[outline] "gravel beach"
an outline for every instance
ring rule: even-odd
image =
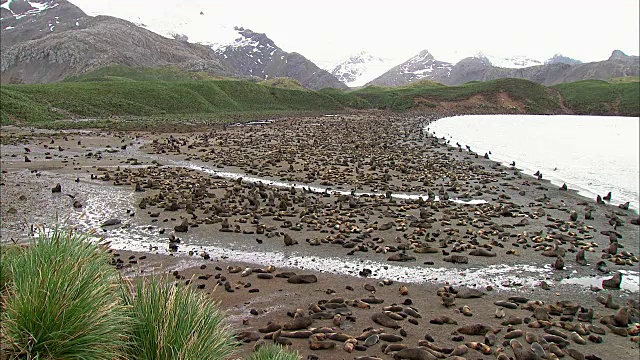
[[[363,113],[312,118],[288,118],[249,124],[209,128],[197,133],[113,132],[102,130],[56,131],[3,127],[1,139],[1,193],[2,241],[25,243],[36,230],[60,223],[78,227],[110,242],[114,265],[129,279],[159,273],[180,286],[196,286],[225,308],[241,342],[236,359],[244,357],[259,343],[276,341],[300,352],[304,359],[544,359],[637,359],[639,355],[638,255],[640,244],[637,212],[589,199],[530,174],[429,135],[424,127],[439,116]]]

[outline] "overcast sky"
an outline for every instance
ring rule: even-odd
[[[429,1],[409,0],[377,1],[325,0],[319,1],[287,0],[70,0],[90,15],[105,14],[145,23],[151,28],[184,28],[191,41],[216,42],[216,28],[221,25],[240,26],[265,33],[285,51],[300,53],[319,64],[336,63],[353,53],[366,50],[383,57],[407,59],[427,48],[437,59],[454,62],[482,51],[487,54],[498,56],[526,55],[543,61],[558,53],[587,62],[607,59],[613,49],[619,49],[628,54],[638,55],[640,44],[640,0],[581,1],[575,0],[450,0]]]

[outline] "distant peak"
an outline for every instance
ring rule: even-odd
[[[575,64],[579,64],[583,63],[579,60],[568,57],[560,53],[556,53],[554,56],[545,61],[545,64],[555,64],[559,63],[572,65]]]
[[[482,51],[478,51],[474,57],[480,59],[485,59],[489,60],[489,56],[488,56]]]
[[[419,51],[421,52],[412,59],[414,61],[428,61],[435,60],[434,56],[427,50],[426,49],[421,51]]]
[[[627,56],[623,51],[619,50],[614,50],[611,55],[609,59],[610,60],[624,60],[628,58],[628,54]]]

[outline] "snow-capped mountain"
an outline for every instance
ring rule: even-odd
[[[299,81],[303,86],[314,89],[328,87],[347,88],[327,71],[319,68],[300,54],[285,52],[264,34],[241,28],[230,28],[218,25],[206,27],[211,21],[202,12],[189,13],[191,18],[164,16],[144,20],[138,17],[129,17],[137,23],[109,16],[89,16],[76,6],[65,0],[0,0],[2,57],[0,79],[4,82],[22,82],[26,83],[59,81],[70,75],[75,75],[109,65],[118,65],[150,67],[165,66],[176,66],[195,71],[206,71],[217,76],[266,79],[276,77],[290,77]],[[193,40],[203,40],[194,45]],[[129,13],[135,13],[134,9],[128,9]]]
[[[405,62],[393,68],[369,83],[369,85],[394,86],[400,86],[425,79],[431,80],[446,85],[459,85],[472,81],[486,81],[504,78],[522,78],[545,85],[551,85],[590,79],[607,80],[617,77],[632,76],[637,76],[640,70],[638,56],[629,56],[618,50],[614,51],[609,59],[604,61],[585,63],[559,55],[553,57],[545,63],[540,64],[527,58],[516,57],[501,59],[501,67],[492,62],[498,62],[495,57],[491,60],[489,56],[479,52],[474,56],[462,59],[454,64],[436,60],[428,51],[424,50],[417,55]],[[532,66],[521,67],[525,62]]]
[[[114,16],[125,19],[167,38],[208,46],[224,57],[222,60],[227,63],[240,74],[264,79],[276,77],[291,77],[299,81],[303,86],[314,89],[326,87],[347,87],[331,75],[300,54],[287,52],[280,48],[264,34],[252,31],[238,26],[243,24],[229,24],[232,20],[223,18],[213,2],[205,1],[195,1],[187,4],[180,2],[167,3],[162,6],[150,8],[139,2],[132,1],[130,5],[123,7],[105,7],[97,2],[93,15],[101,14]]]
[[[453,65],[447,62],[437,60],[426,49],[415,56],[401,64],[396,66],[368,83],[370,85],[393,86],[397,86],[425,79],[441,82],[450,76]]]
[[[371,81],[384,73],[391,68],[393,61],[390,59],[386,59],[372,55],[366,51],[362,51],[352,55],[347,59],[334,67],[330,73],[349,87],[360,87]]]
[[[0,27],[2,31],[2,41],[0,45],[3,49],[9,47],[18,42],[37,39],[51,34],[83,26],[84,24],[83,18],[85,15],[79,8],[65,1],[45,0],[0,0]]]
[[[122,65],[136,67],[178,66],[190,71],[205,71],[218,76],[242,76],[230,70],[210,47],[168,39],[125,20],[107,16],[88,16],[78,7],[65,0],[9,0],[1,3],[2,14],[0,40],[2,46],[0,66],[0,82],[5,83],[39,83],[60,81],[69,76],[77,75],[111,65]]]
[[[0,17],[3,19],[13,17],[18,17],[20,18],[31,15],[35,15],[49,8],[58,6],[57,2],[53,0],[32,1],[22,0],[0,0]]]
[[[313,89],[320,89],[328,87],[339,88],[347,87],[325,70],[321,69],[303,56],[297,53],[289,53],[282,50],[268,37],[264,34],[239,27],[234,28],[237,35],[235,40],[225,43],[219,43],[212,45],[216,52],[222,56],[225,62],[239,73],[263,79],[278,77],[290,77],[296,79],[305,87]]]

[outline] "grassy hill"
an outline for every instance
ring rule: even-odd
[[[219,77],[215,77],[205,72],[191,72],[175,66],[170,66],[153,68],[131,67],[119,65],[104,67],[82,75],[67,77],[63,82],[82,82],[105,81],[178,81],[201,80],[207,80],[220,79]]]
[[[66,117],[103,118],[114,116],[192,118],[196,116],[224,121],[238,120],[238,116],[250,119],[273,114],[295,112],[333,112],[343,109],[342,105],[331,97],[308,90],[295,90],[264,86],[247,81],[230,80],[170,81],[139,81],[130,80],[119,80],[84,81],[29,85],[2,85],[2,96],[0,100],[2,123],[22,122],[35,123],[46,123]]]
[[[619,78],[609,82],[597,80],[590,80],[561,84],[553,86],[560,93],[564,100],[566,106],[570,108],[574,113],[579,114],[623,115],[628,116],[640,116],[640,82],[635,78],[637,80],[623,78]]]
[[[547,87],[524,79],[502,79],[484,82],[475,81],[459,86],[447,86],[430,81],[422,81],[399,87],[387,87],[371,86],[355,90],[326,89],[315,91],[302,88],[298,82],[285,78],[272,79],[257,83],[246,80],[213,78],[205,73],[197,73],[171,67],[149,69],[112,66],[57,83],[25,85],[3,85],[0,90],[0,111],[2,124],[25,123],[41,126],[101,126],[105,123],[134,123],[145,123],[145,127],[158,124],[203,124],[256,119],[275,116],[326,113],[356,109],[375,109],[397,111],[415,109],[428,112],[453,113],[512,113],[555,114],[564,113],[637,116],[640,112],[640,83],[637,78],[613,79],[609,82],[601,81],[584,81]],[[67,121],[74,118],[87,119],[99,119],[80,123]]]
[[[269,79],[259,82],[260,85],[288,89],[293,89],[302,90],[306,89],[295,79],[286,77],[279,77],[277,78]]]
[[[457,102],[481,96],[481,102],[488,103],[498,103],[498,94],[506,94],[515,101],[522,103],[526,111],[532,113],[555,113],[559,111],[559,105],[548,88],[542,85],[521,79],[500,79],[486,82],[471,82],[458,86],[446,86],[431,81],[412,84],[400,87],[385,87],[371,86],[355,91],[354,94],[366,100],[374,106],[381,109],[404,110],[415,107],[421,104],[429,107],[436,108],[443,102]]]
[[[348,91],[340,89],[330,88],[327,88],[319,90],[320,93],[330,97],[337,101],[343,106],[347,108],[358,109],[368,109],[375,108],[368,101],[363,98],[358,96],[352,91]]]

